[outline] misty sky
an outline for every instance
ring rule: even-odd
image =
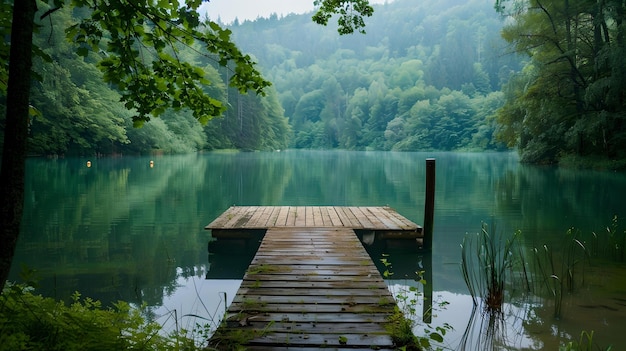
[[[313,4],[314,0],[210,0],[210,2],[204,2],[201,6],[200,12],[207,12],[210,19],[215,20],[219,17],[223,23],[231,23],[236,17],[241,21],[248,19],[253,20],[259,17],[267,17],[273,13],[281,15],[286,15],[292,13],[302,13],[314,10]],[[371,4],[390,2],[393,0],[370,0]]]

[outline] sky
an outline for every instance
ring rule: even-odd
[[[273,13],[284,16],[293,13],[300,14],[314,10],[313,4],[314,0],[210,0],[210,2],[203,2],[200,9],[201,14],[206,12],[211,20],[217,20],[219,18],[223,23],[230,24],[236,17],[240,21],[249,20],[253,20],[259,17],[268,17]],[[372,4],[389,2],[393,0],[370,0],[371,5]]]

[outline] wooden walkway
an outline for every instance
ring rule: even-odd
[[[241,346],[247,350],[310,350],[324,348],[340,350],[371,349],[385,350],[394,349],[394,343],[386,327],[394,312],[395,302],[374,264],[352,229],[346,227],[362,223],[353,211],[350,217],[345,210],[340,208],[342,216],[336,208],[315,209],[307,207],[298,208],[288,207],[288,212],[282,212],[285,207],[271,208],[232,208],[226,212],[234,215],[230,218],[222,216],[208,226],[225,225],[249,225],[253,227],[272,226],[267,231],[259,249],[250,266],[223,322],[210,340],[210,345],[221,350],[231,350]],[[391,220],[388,216],[384,223],[399,227],[409,225],[398,218]],[[302,227],[292,228],[285,227],[288,220],[292,223],[304,223]],[[337,215],[315,216],[333,209]],[[350,219],[344,223],[332,222],[338,218]],[[312,225],[324,226],[320,228],[307,228],[310,219]],[[295,218],[295,213],[303,213],[305,218]],[[322,225],[313,219],[322,218]],[[307,219],[310,212],[314,218]]]

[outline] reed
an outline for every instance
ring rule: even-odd
[[[557,252],[547,245],[532,250],[534,259],[534,277],[543,284],[536,287],[534,293],[538,295],[543,295],[541,291],[547,291],[553,299],[554,307],[554,317],[559,319],[562,315],[562,306],[564,294],[571,293],[575,291],[577,287],[585,284],[585,267],[588,263],[590,259],[589,251],[580,237],[580,232],[571,227],[566,233],[561,251]]]
[[[603,260],[611,260],[617,262],[624,262],[626,259],[626,230],[620,228],[617,214],[612,219],[610,224],[605,227],[603,231],[593,231],[587,246],[587,250],[590,256],[596,258]]]
[[[612,220],[611,225],[606,228],[608,239],[608,247],[610,252],[610,256],[615,260],[621,262],[625,261],[626,251],[626,230],[620,231],[618,223],[618,217],[615,215]]]
[[[486,310],[491,311],[500,311],[505,298],[506,286],[511,283],[513,268],[520,264],[524,266],[524,258],[521,250],[517,249],[517,241],[522,232],[518,231],[506,240],[501,236],[495,235],[495,227],[491,234],[487,225],[483,223],[481,230],[478,234],[465,236],[461,245],[461,271],[475,306],[478,305],[478,297],[483,302]]]

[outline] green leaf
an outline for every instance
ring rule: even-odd
[[[443,340],[443,336],[438,333],[434,333],[434,332],[428,335],[430,339],[441,343],[444,339]]]

